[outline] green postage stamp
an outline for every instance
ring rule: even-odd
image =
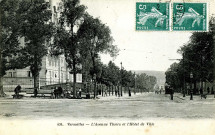
[[[136,5],[136,30],[141,31],[171,31],[169,30],[176,31],[207,31],[208,24],[207,23],[207,3],[174,3],[173,2],[171,10],[169,7],[170,7],[170,3],[166,2],[167,3],[163,3],[157,2],[158,3],[142,2],[137,2]]]
[[[169,3],[153,3],[137,2],[136,5],[136,30],[140,30],[157,31],[166,31],[170,30],[169,21]]]
[[[207,3],[173,3],[173,31],[206,31],[207,29]]]

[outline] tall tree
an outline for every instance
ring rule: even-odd
[[[21,28],[23,25],[23,14],[25,13],[25,9],[20,6],[21,1],[17,0],[4,0],[0,1],[0,96],[5,96],[5,94],[3,91],[3,77],[8,69],[22,68],[26,65],[20,64],[21,62],[19,57],[18,56],[23,54],[19,52],[22,48],[20,45],[19,39],[21,36]]]
[[[108,53],[112,56],[115,57],[118,52],[118,50],[116,46],[112,45],[113,39],[111,36],[111,32],[109,28],[109,27],[104,24],[97,18],[95,19],[91,16],[87,14],[84,17],[84,21],[80,26],[77,33],[80,45],[81,45],[85,46],[81,48],[85,50],[81,52],[88,53],[89,53],[91,57],[93,68],[94,74],[96,70],[96,60],[98,57],[100,53]],[[94,93],[96,93],[95,91]]]
[[[146,86],[149,85],[147,83],[148,79],[148,75],[144,74],[146,73],[142,73],[138,75],[137,74],[136,80],[136,84],[137,88],[144,90],[145,90],[150,86]]]
[[[179,70],[181,70],[181,68],[179,64],[180,63],[173,63],[170,67],[165,73],[166,77],[166,83],[173,87],[175,90],[183,87],[183,80],[179,74]]]
[[[184,88],[183,84],[187,83],[185,82],[190,83],[191,80],[190,75],[192,72],[193,74],[192,82],[194,83],[194,92],[195,94],[196,83],[199,82],[208,82],[212,82],[213,80],[213,64],[214,58],[213,54],[214,46],[214,39],[213,41],[214,33],[213,31],[215,28],[213,24],[210,20],[209,27],[209,31],[207,32],[195,32],[191,35],[190,40],[187,44],[183,45],[178,51],[183,57],[178,64],[175,64],[175,63],[171,65],[170,69],[167,70],[166,75],[166,80],[175,88]],[[177,80],[175,79],[173,78],[177,78]]]
[[[107,74],[108,76],[107,75],[108,81],[109,79],[114,86],[115,86],[119,85],[120,75],[120,68],[115,65],[115,62],[114,64],[111,60],[108,64]]]
[[[49,3],[48,3],[44,0],[35,0],[31,1],[27,0],[23,0],[21,4],[22,7],[27,9],[26,10],[24,17],[24,22],[22,28],[22,33],[24,37],[25,41],[25,45],[23,51],[23,53],[25,57],[22,57],[26,60],[24,60],[25,64],[30,66],[30,69],[32,73],[32,75],[34,79],[34,88],[37,90],[39,87],[39,73],[41,69],[42,63],[42,59],[48,52],[48,44],[50,41],[53,34],[53,24],[50,22],[52,13],[51,12]]]
[[[61,50],[61,54],[62,52],[65,56],[66,61],[68,65],[69,69],[71,69],[71,73],[73,74],[73,97],[75,98],[77,97],[76,92],[76,75],[79,71],[80,72],[81,67],[80,64],[81,63],[80,54],[79,44],[77,36],[76,31],[80,24],[82,19],[85,12],[86,7],[84,5],[80,5],[80,1],[78,0],[62,0],[62,6],[61,8],[59,21],[60,25],[58,29],[54,39],[54,43],[52,47],[55,50]]]

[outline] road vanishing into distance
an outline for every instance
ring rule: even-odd
[[[213,95],[209,95],[207,99],[201,99],[200,96],[194,96],[194,100],[189,100],[189,97],[187,95],[184,99],[181,94],[174,94],[174,99],[170,101],[170,96],[165,94],[145,93],[133,95],[130,98],[127,93],[120,97],[111,96],[107,97],[100,97],[100,99],[53,99],[31,98],[16,99],[8,98],[0,98],[0,119],[20,119],[29,120],[52,119],[66,119],[64,120],[73,119],[108,119],[121,120],[119,119],[127,120],[164,119],[172,119],[176,118],[183,119],[215,119],[215,99]]]

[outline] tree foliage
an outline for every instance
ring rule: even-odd
[[[149,76],[144,73],[138,74],[136,75],[134,72],[125,70],[122,66],[122,69],[118,67],[111,61],[108,64],[108,65],[101,64],[100,67],[102,67],[101,71],[101,75],[99,76],[99,80],[98,82],[105,84],[108,86],[114,85],[115,86],[131,87],[133,88],[142,89],[142,91],[152,91],[154,87],[157,82],[156,77],[152,76]]]
[[[3,91],[2,78],[5,74],[7,70],[12,69],[18,68],[23,68],[27,65],[21,64],[19,63],[21,63],[19,60],[22,55],[22,46],[20,46],[20,39],[23,35],[22,34],[21,29],[23,25],[24,19],[23,15],[25,14],[25,8],[21,7],[22,1],[16,0],[4,0],[0,1],[0,96],[4,96],[5,95]]]
[[[71,69],[70,73],[72,73],[74,82],[73,83],[73,96],[76,97],[76,74],[81,72],[80,59],[80,49],[78,41],[77,32],[76,34],[75,28],[79,28],[80,22],[85,12],[86,7],[84,5],[80,5],[80,1],[78,0],[62,0],[59,21],[60,25],[57,29],[57,31],[54,37],[54,43],[52,46],[52,48],[57,55],[61,53],[64,54],[67,64],[70,70]]]
[[[24,0],[20,3],[20,5],[24,10],[25,8],[25,13],[23,16],[24,21],[21,29],[24,39],[25,43],[24,47],[22,51],[24,57],[22,57],[23,61],[22,65],[23,64],[30,66],[30,69],[34,78],[34,87],[36,88],[40,87],[36,84],[38,83],[39,73],[41,69],[42,63],[42,58],[46,55],[48,54],[48,45],[47,45],[50,41],[53,34],[53,24],[50,22],[52,13],[51,14],[50,5],[44,0],[36,0],[32,1]]]
[[[185,83],[190,83],[191,80],[190,75],[192,72],[193,76],[192,81],[193,81],[195,85],[197,82],[212,82],[213,80],[213,64],[214,58],[213,54],[214,46],[214,39],[213,41],[214,31],[215,26],[212,22],[213,16],[209,24],[209,31],[207,32],[193,32],[188,43],[182,46],[178,51],[183,57],[179,62],[178,64],[174,63],[170,66],[170,67],[166,72],[166,80],[168,84],[175,88],[183,88],[184,82],[185,80]]]
[[[112,57],[116,57],[119,50],[116,45],[113,45],[113,39],[110,28],[99,19],[91,16],[85,12],[86,6],[80,4],[80,0],[62,0],[59,10],[60,16],[59,21],[59,25],[55,25],[51,22],[52,12],[49,3],[44,0],[2,0],[0,3],[0,63],[0,73],[1,81],[0,94],[2,94],[2,78],[6,70],[11,69],[19,69],[29,66],[34,78],[34,87],[38,88],[39,75],[42,65],[42,58],[50,52],[54,56],[64,54],[66,61],[71,73],[73,73],[74,81],[73,85],[74,91],[73,95],[76,97],[76,92],[75,88],[76,80],[76,74],[82,72],[85,80],[93,79],[92,78],[95,73],[97,82],[106,84],[107,85],[121,85],[125,87],[135,87],[136,80],[139,76],[135,79],[135,74],[122,68],[117,67],[112,61],[107,65],[103,64],[100,59],[100,54],[104,53],[108,54]],[[142,88],[144,87],[151,88],[152,83],[147,83],[147,80],[156,80],[150,77],[140,75],[137,87]]]
[[[156,77],[152,76],[148,76],[147,74],[143,73],[136,76],[136,86],[137,88],[149,91],[153,91],[156,84],[157,84],[157,80]]]
[[[15,63],[17,58],[16,56],[21,55],[20,51],[22,48],[20,45],[19,39],[21,36],[21,28],[23,24],[23,16],[24,12],[23,8],[20,8],[20,1],[16,0],[2,0],[0,3],[0,7],[1,13],[0,11],[1,18],[1,22],[0,27],[1,25],[0,34],[1,35],[0,42],[1,48],[0,52],[2,57],[1,70],[1,77],[4,75],[6,70],[11,69],[18,68],[22,68],[21,64]]]
[[[78,34],[80,44],[84,47],[81,48],[83,49],[82,52],[88,53],[90,52],[94,57],[98,56],[99,53],[109,53],[112,57],[116,56],[118,52],[118,48],[114,45],[112,44],[113,42],[113,37],[111,36],[111,32],[110,28],[101,22],[102,21],[97,18],[94,18],[88,14],[87,13],[84,17],[84,21],[83,22],[80,26],[79,31],[78,29],[77,36]],[[94,51],[94,54],[91,53]],[[98,38],[97,39],[97,40],[94,39]]]
[[[91,61],[92,65],[91,72],[90,71],[92,78],[94,74],[98,74],[97,71],[98,71],[97,67],[98,67],[96,63],[97,59],[99,59],[99,54],[104,53],[109,53],[113,58],[118,52],[118,50],[116,46],[112,45],[113,39],[111,35],[111,31],[110,31],[109,27],[102,23],[98,18],[94,18],[88,14],[85,14],[83,19],[84,19],[78,30],[77,35],[79,40],[80,48],[80,53],[82,57],[82,63],[84,64],[86,60],[85,58],[87,57],[91,57]],[[99,75],[96,75],[97,79],[97,80],[104,81],[104,77],[103,79],[99,78]],[[103,71],[104,71],[105,67],[104,69],[100,69]]]

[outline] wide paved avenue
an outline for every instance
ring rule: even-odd
[[[107,97],[100,97],[100,99],[40,99],[29,98],[19,99],[0,99],[0,118],[5,119],[54,119],[52,118],[61,119],[113,119],[117,120],[124,119],[138,120],[139,119],[172,119],[176,118],[189,119],[215,119],[215,99],[212,94],[206,99],[201,99],[200,96],[194,96],[194,100],[189,100],[188,96],[183,99],[181,94],[174,94],[174,101],[170,100],[169,95],[162,94],[146,93],[141,94],[133,95],[129,98],[128,95],[123,95],[123,97],[117,97],[113,96]]]

